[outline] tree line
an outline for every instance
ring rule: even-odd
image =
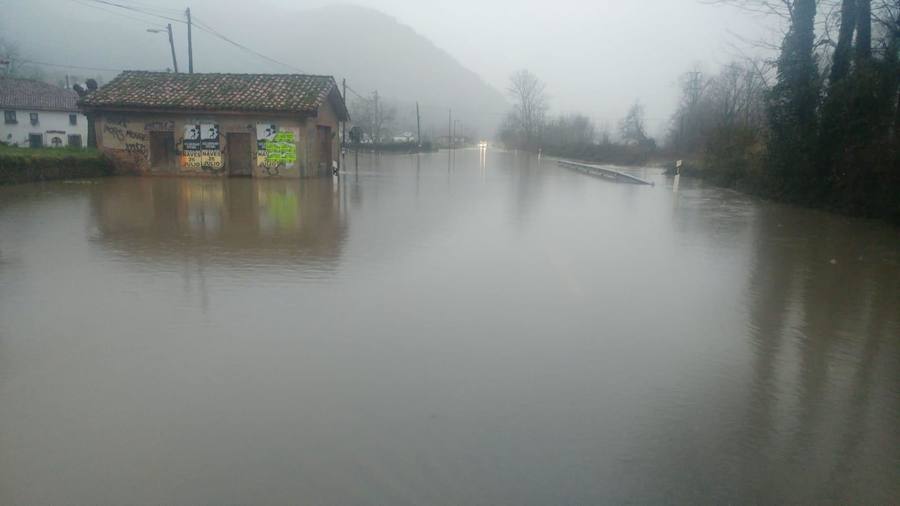
[[[715,76],[705,77],[699,70],[686,73],[682,79],[682,99],[671,126],[670,145],[672,151],[693,161],[695,171],[724,184],[746,188],[771,198],[805,205],[828,208],[855,215],[877,217],[900,223],[900,58],[900,0],[730,0],[747,8],[763,9],[783,19],[787,29],[774,62],[748,60],[729,64]]]
[[[656,141],[646,132],[644,107],[636,101],[618,124],[618,132],[614,132],[608,125],[597,126],[584,114],[564,114],[553,117],[547,116],[549,107],[545,84],[533,72],[523,69],[512,74],[507,91],[513,102],[513,106],[500,125],[497,138],[506,147],[530,151],[541,151],[549,155],[591,161],[625,164],[644,163],[657,153]]]
[[[499,130],[499,139],[507,146],[575,158],[614,163],[645,163],[649,158],[686,159],[686,172],[777,200],[830,209],[848,214],[880,218],[900,223],[900,9],[900,0],[717,0],[758,12],[768,12],[786,28],[773,60],[745,59],[727,64],[712,76],[695,68],[680,78],[681,99],[661,147],[645,132],[643,108],[636,102],[619,124],[618,142],[612,141],[609,129],[600,131],[583,115],[548,117],[544,85],[527,70],[512,75],[509,90],[515,104]]]

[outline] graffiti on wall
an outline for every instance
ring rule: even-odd
[[[103,144],[107,148],[122,150],[132,153],[137,153],[143,156],[147,156],[149,150],[147,145],[148,139],[147,134],[143,131],[131,128],[126,120],[119,118],[110,118],[105,121],[102,128]]]
[[[184,135],[182,143],[182,167],[212,171],[215,172],[223,168],[223,159],[221,151],[219,125],[210,123],[189,123],[184,125]]]
[[[147,156],[148,152],[148,147],[147,145],[148,137],[146,133],[129,130],[126,130],[125,137],[125,150],[129,152],[141,154],[143,156]]]
[[[259,123],[257,127],[257,166],[269,175],[278,175],[281,169],[291,169],[297,161],[297,136],[294,131],[286,129],[279,129],[277,125],[269,123]]]
[[[145,123],[144,128],[145,131],[174,131],[174,122],[169,120],[160,120],[156,121]]]

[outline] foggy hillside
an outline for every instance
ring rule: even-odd
[[[398,105],[398,119],[408,125],[418,99],[421,105],[423,128],[442,136],[447,127],[447,110],[450,106],[466,129],[484,135],[492,134],[507,105],[502,93],[484,82],[480,77],[412,28],[377,10],[349,5],[336,5],[304,10],[292,10],[264,3],[222,10],[205,3],[195,3],[194,55],[196,72],[239,72],[308,73],[334,75],[339,81],[345,77],[351,89],[368,98],[375,89],[388,102]],[[146,28],[167,21],[159,20],[142,23],[142,19],[110,15],[75,3],[61,3],[51,16],[44,10],[11,9],[2,24],[4,36],[19,44],[24,57],[40,61],[110,69],[164,69],[172,66],[165,36],[146,33]],[[186,30],[184,25],[175,23],[175,35],[180,71],[187,70]],[[279,65],[237,48],[204,30],[204,25],[233,40],[287,65]],[[70,69],[70,74],[99,75],[108,81],[116,72]],[[45,71],[52,75],[61,70],[44,66]],[[74,27],[60,28],[65,23],[73,23]]]

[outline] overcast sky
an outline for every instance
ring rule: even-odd
[[[751,39],[778,38],[770,27],[775,21],[705,0],[355,0],[357,4],[381,10],[425,36],[501,91],[506,89],[509,74],[520,68],[528,68],[546,82],[553,112],[584,112],[600,124],[605,122],[612,128],[635,99],[645,104],[651,133],[661,135],[677,103],[677,76],[697,64],[709,72],[739,55],[739,49],[752,52],[735,34]],[[188,4],[206,19],[212,19],[229,35],[248,38],[247,26],[265,26],[266,1],[297,10],[343,2],[324,0],[257,0],[259,19],[229,19],[228,2],[246,7],[247,2],[234,0],[124,0],[127,4],[180,8]],[[118,23],[123,20],[101,10],[81,8],[78,0],[0,0],[0,10],[31,9],[43,12],[48,23],[66,23],[71,15],[88,15]],[[240,40],[252,46],[252,40]]]
[[[554,112],[585,112],[597,122],[607,121],[612,127],[636,99],[645,104],[650,125],[656,135],[662,132],[677,102],[677,77],[697,62],[710,71],[740,55],[739,51],[753,52],[734,35],[752,39],[770,38],[775,35],[769,28],[775,21],[705,0],[463,0],[441,1],[404,0],[360,0],[355,3],[385,11],[429,38],[500,90],[505,90],[509,75],[518,68],[528,68],[546,82]],[[338,2],[316,1],[274,0],[294,8]]]

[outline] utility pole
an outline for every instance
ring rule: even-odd
[[[417,100],[416,104],[417,126],[417,143],[420,149],[422,145],[421,138],[421,136],[420,117],[419,104]]]
[[[347,122],[342,120],[341,125],[341,140],[339,162],[339,169],[343,170],[344,151],[346,143],[346,136]],[[347,97],[346,93],[347,87],[346,82],[346,78],[342,78],[342,99],[344,103],[345,110],[347,110],[349,117],[349,112],[347,106]]]
[[[453,140],[452,137],[452,123],[453,125],[452,116],[452,108],[448,110],[448,149],[452,149]]]
[[[172,27],[171,23],[167,24],[168,37],[170,45],[173,64],[174,72],[178,74],[178,68],[175,49],[173,36]]]
[[[373,116],[375,132],[374,133],[375,137],[374,141],[376,144],[380,142],[382,121],[379,112],[379,97],[378,92],[376,89],[373,94],[374,106],[374,112]]]
[[[185,12],[187,21],[188,47],[188,56],[189,60],[188,63],[189,65],[188,70],[191,75],[194,71],[193,66],[192,37],[192,28],[191,13],[190,8],[187,8]]]
[[[348,101],[347,100],[347,89],[346,78],[342,78],[342,97],[344,101],[345,108],[347,108]],[[346,120],[343,125],[341,142],[342,150],[343,152],[343,147],[346,143]]]
[[[453,141],[453,148],[455,151],[456,147],[456,130],[457,132],[456,125],[461,121],[457,119],[453,121],[452,133]]]
[[[168,24],[165,31],[167,32],[170,45],[174,72],[178,74],[178,67],[177,63],[172,29],[172,25]],[[163,30],[156,29],[147,29],[147,32],[154,33],[163,33]]]

